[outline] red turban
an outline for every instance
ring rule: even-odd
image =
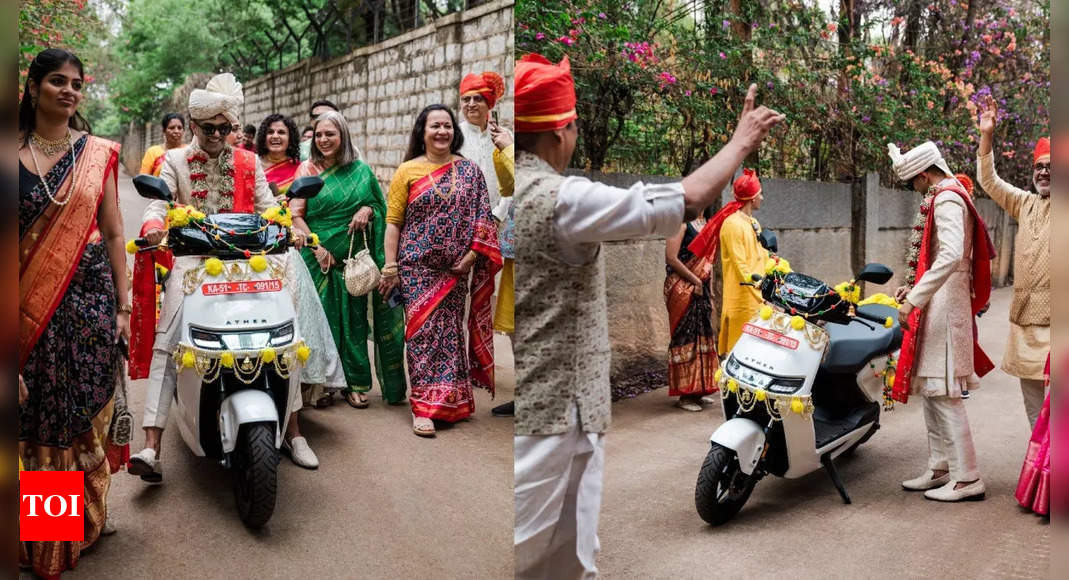
[[[555,65],[540,54],[528,54],[518,61],[515,68],[515,127],[517,133],[533,133],[550,131],[564,127],[577,118],[575,107],[576,99],[574,84],[567,55],[563,58],[559,65]]]
[[[737,200],[743,202],[754,199],[762,190],[761,185],[753,169],[745,168],[742,175],[735,180],[733,187],[734,195]]]
[[[1037,143],[1034,152],[1034,164],[1045,161],[1046,162],[1050,162],[1051,148],[1050,139],[1047,137],[1041,137]]]
[[[954,176],[957,180],[964,188],[969,195],[972,196],[974,195],[974,184],[972,180],[965,174],[959,173]]]
[[[471,73],[464,77],[460,85],[460,91],[461,97],[477,94],[481,95],[486,100],[488,107],[492,109],[499,98],[504,95],[505,89],[505,83],[501,76],[496,73],[487,71],[479,74]]]

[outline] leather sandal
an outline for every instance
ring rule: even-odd
[[[417,435],[423,437],[435,437],[436,431],[432,420],[428,418],[413,416],[413,432]],[[416,422],[422,419],[426,421],[426,423],[422,422]]]
[[[352,391],[345,393],[346,401],[351,407],[360,409],[369,408],[369,400],[366,394],[358,391]]]

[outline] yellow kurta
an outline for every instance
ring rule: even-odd
[[[164,147],[161,145],[154,145],[147,149],[141,162],[140,173],[158,176],[160,166],[156,164],[157,160],[164,155],[165,151]]]
[[[495,308],[493,326],[496,331],[512,334],[514,330],[514,258],[504,257],[497,293],[497,300]],[[502,197],[509,197],[513,196],[515,177],[514,146],[510,145],[503,150],[495,149],[493,153],[494,168]],[[503,219],[508,220],[508,211]],[[504,229],[503,225],[499,223],[500,229]],[[506,250],[502,244],[502,251]]]
[[[750,281],[751,273],[764,274],[764,266],[769,254],[759,243],[754,226],[758,222],[740,211],[726,218],[719,233],[719,249],[722,261],[723,279],[723,305],[721,309],[718,354],[722,356],[729,352],[741,335],[743,325],[751,319],[762,303],[760,291],[754,287],[740,285],[741,282]]]

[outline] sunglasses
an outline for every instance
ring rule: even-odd
[[[219,125],[203,124],[196,121],[196,125],[204,132],[206,136],[211,136],[218,132],[220,136],[224,137],[230,134],[233,130],[233,126],[229,124]]]

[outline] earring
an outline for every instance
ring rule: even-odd
[[[31,96],[31,104],[34,109],[36,109],[38,105],[38,100],[36,96]]]

